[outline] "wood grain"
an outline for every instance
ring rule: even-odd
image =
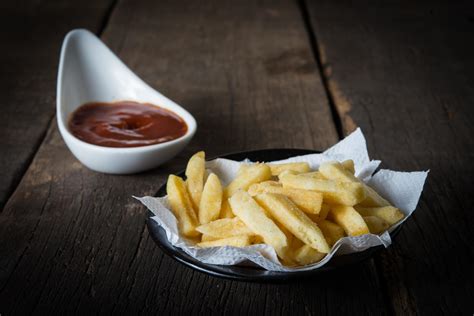
[[[146,1],[121,1],[116,8],[102,38],[127,64],[150,84],[185,107],[196,116],[199,125],[197,134],[187,149],[171,162],[152,171],[132,176],[112,176],[91,172],[74,159],[65,146],[54,123],[25,176],[0,217],[0,313],[7,315],[25,313],[87,313],[231,314],[386,314],[385,305],[372,261],[334,273],[290,284],[250,284],[213,278],[185,267],[164,255],[151,240],[145,226],[145,210],[130,195],[154,194],[169,173],[183,168],[186,161],[193,152],[203,148],[210,155],[257,148],[292,147],[323,149],[337,141],[337,136],[297,4],[291,1],[168,2]]]
[[[471,314],[473,310],[472,295],[474,288],[472,233],[473,221],[470,213],[474,205],[474,199],[472,194],[474,169],[472,162],[474,147],[472,123],[474,119],[474,31],[472,3],[385,2],[307,1],[318,41],[319,51],[331,92],[347,133],[359,125],[366,135],[371,156],[383,160],[384,166],[397,170],[431,170],[417,211],[404,225],[400,236],[378,262],[393,310],[397,314]]]
[[[3,2],[0,6],[0,36],[2,40],[2,48],[0,52],[0,94],[2,98],[0,134],[0,166],[0,212],[26,170],[39,146],[55,113],[55,91],[57,67],[60,47],[62,39],[69,30],[80,27],[89,29],[94,32],[98,31],[113,0],[62,1],[53,0],[51,1],[17,1]]]

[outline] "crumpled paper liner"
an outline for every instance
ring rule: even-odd
[[[312,154],[294,157],[271,163],[302,162],[307,162],[312,169],[318,169],[321,163],[327,161],[342,161],[351,158],[355,164],[356,176],[368,184],[402,211],[406,216],[402,221],[393,226],[387,231],[380,235],[369,234],[355,237],[344,237],[337,242],[326,257],[317,263],[301,267],[286,267],[280,263],[274,250],[271,246],[263,244],[249,246],[242,248],[233,247],[197,248],[187,239],[178,234],[177,221],[170,209],[166,197],[135,197],[155,215],[151,218],[166,230],[167,239],[173,246],[177,247],[198,260],[208,264],[235,265],[246,261],[250,261],[267,270],[274,271],[300,271],[316,269],[323,266],[335,255],[360,252],[374,246],[383,245],[387,248],[391,243],[390,232],[403,223],[414,211],[418,203],[427,175],[429,171],[413,172],[400,172],[383,169],[374,174],[380,163],[378,160],[369,160],[365,139],[361,130],[357,128],[355,132],[321,154]],[[238,162],[226,159],[216,159],[206,163],[206,168],[218,175],[224,185],[228,184],[236,175],[240,165],[250,161]]]

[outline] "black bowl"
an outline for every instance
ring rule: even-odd
[[[361,252],[333,257],[327,264],[320,268],[309,271],[285,272],[278,272],[268,271],[258,267],[250,266],[234,266],[216,265],[203,263],[195,259],[184,252],[180,249],[173,246],[168,242],[165,231],[154,221],[149,218],[154,215],[148,211],[147,222],[147,227],[153,239],[164,252],[179,262],[198,271],[206,273],[213,276],[242,281],[252,281],[256,282],[269,281],[287,281],[293,279],[312,276],[344,266],[356,264],[361,262],[371,257],[377,252],[385,248],[382,245],[370,248]],[[285,159],[290,157],[316,153],[320,153],[317,151],[302,149],[266,149],[228,154],[219,157],[239,161],[249,158],[252,161],[271,161]],[[155,196],[166,196],[166,184],[163,184]],[[392,240],[400,231],[400,226],[391,233]],[[177,175],[184,176],[184,170]]]

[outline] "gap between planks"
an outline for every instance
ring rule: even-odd
[[[21,169],[17,175],[13,179],[11,184],[8,189],[7,193],[7,197],[4,202],[5,203],[0,205],[0,213],[1,213],[18,187],[30,166],[37,153],[39,149],[43,143],[46,137],[56,115],[53,113],[48,120],[48,121],[37,142],[34,142],[32,152],[23,163]]]
[[[102,36],[109,23],[111,17],[113,13],[119,2],[119,0],[113,0],[105,13],[97,32],[97,36],[100,37]]]
[[[304,25],[308,35],[308,39],[313,53],[314,58],[318,66],[321,79],[330,107],[333,119],[339,139],[343,139],[345,136],[341,117],[338,110],[336,96],[329,83],[330,79],[329,74],[324,70],[328,63],[327,60],[323,62],[322,53],[322,48],[319,44],[314,25],[313,26],[308,12],[308,8],[306,4],[306,0],[297,0],[301,12]],[[370,259],[377,279],[377,283],[380,285],[383,299],[388,313],[391,315],[395,315],[392,302],[391,302],[388,290],[387,281],[383,276],[383,271],[379,260]]]
[[[314,59],[317,64],[320,76],[327,99],[330,107],[331,113],[336,130],[337,133],[340,140],[344,139],[344,133],[341,118],[337,109],[334,95],[329,85],[329,79],[325,72],[325,65],[322,60],[321,49],[313,26],[311,23],[309,15],[307,6],[305,0],[297,0],[300,11],[302,16],[303,24],[307,33],[309,42]]]
[[[4,204],[0,204],[0,214],[2,212],[23,179],[30,166],[37,154],[40,148],[44,142],[47,135],[56,117],[56,111],[54,111],[48,121],[37,142],[34,144],[32,152],[27,158],[17,176],[13,180],[9,188]],[[101,37],[105,30],[114,11],[118,4],[119,0],[114,0],[109,6],[101,20],[101,22],[97,32],[95,32],[98,37]]]
[[[333,95],[329,87],[328,79],[325,75],[320,51],[315,33],[312,28],[307,9],[306,3],[302,0],[298,0],[298,5],[302,15],[303,23],[308,35],[308,38],[314,58],[317,64],[324,90],[326,94],[335,126],[339,139],[343,139],[344,135],[341,121],[335,104]],[[56,115],[55,112],[50,119],[38,141],[35,145],[33,151],[24,164],[23,168],[19,173],[16,180],[11,185],[4,205],[0,205],[0,213],[1,213],[15,191],[18,187],[36,155],[39,149],[43,143]],[[120,0],[113,0],[103,17],[96,35],[101,37],[108,25],[110,19]]]

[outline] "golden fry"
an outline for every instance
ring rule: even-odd
[[[230,205],[228,199],[225,199],[222,203],[222,207],[220,211],[220,218],[231,218],[235,217],[234,213],[233,213]],[[225,193],[224,194],[225,196]]]
[[[204,235],[212,236],[218,238],[226,238],[235,236],[240,235],[253,235],[253,233],[239,218],[235,217],[233,218],[229,218],[219,219],[206,224],[200,225],[195,229],[200,232]]]
[[[202,234],[201,238],[201,242],[210,241],[212,241],[220,239],[221,238],[205,234]]]
[[[284,171],[290,170],[295,172],[298,173],[305,173],[310,171],[310,167],[308,163],[304,162],[300,162],[296,163],[292,163],[274,164],[267,164],[270,166],[272,175],[274,176],[278,176],[279,175]]]
[[[315,223],[317,223],[321,220],[319,216],[320,215],[307,213],[306,214],[308,217],[309,218]]]
[[[251,237],[247,235],[242,235],[244,236],[237,236],[209,241],[205,241],[198,243],[197,242],[197,246],[203,248],[216,247],[229,246],[238,247],[242,247],[249,246],[251,243]]]
[[[308,213],[306,214],[313,222],[318,223],[326,219],[327,216],[330,211],[330,205],[326,204],[322,204],[321,207],[320,213],[318,214],[312,214]]]
[[[263,244],[264,242],[263,238],[261,236],[257,235],[251,235],[251,243],[254,244]]]
[[[363,216],[376,216],[384,220],[392,225],[398,222],[406,216],[397,208],[392,206],[376,207],[369,207],[355,206],[356,211],[357,211]]]
[[[304,173],[300,174],[300,175],[309,177],[322,180],[328,180],[318,171],[314,171],[312,172]]]
[[[230,198],[236,192],[241,189],[246,190],[250,187],[250,185],[271,179],[271,170],[269,166],[265,164],[259,164],[247,165],[240,171],[235,179],[229,184],[225,190],[225,197]]]
[[[369,229],[367,225],[362,217],[354,208],[350,206],[345,206],[339,205],[337,206],[332,206],[328,218],[332,220],[336,223],[342,227],[348,236],[357,236],[369,233]]]
[[[349,159],[342,162],[341,161],[341,165],[345,168],[344,169],[352,174],[356,173],[355,172],[355,170],[354,161],[351,159]]]
[[[192,156],[189,160],[186,169],[185,173],[186,177],[186,184],[194,206],[197,210],[200,205],[200,201],[204,183],[205,167],[205,154],[202,150]]]
[[[388,206],[391,204],[379,195],[376,191],[367,185],[362,181],[356,177],[350,172],[343,167],[340,163],[334,162],[327,163],[321,164],[319,171],[328,179],[362,184],[364,188],[366,196],[364,200],[360,201],[360,205],[367,206]]]
[[[184,182],[181,178],[174,175],[170,175],[167,182],[167,187],[168,201],[170,205],[172,210],[178,221],[178,226],[179,230],[184,236],[191,237],[195,237],[199,235],[199,232],[195,229],[198,225],[198,220],[188,193]]]
[[[250,244],[259,244],[263,243],[263,239],[259,236],[255,235],[247,235],[250,239]],[[203,234],[201,238],[201,242],[212,241],[218,240],[224,238],[221,238],[209,235]],[[243,235],[236,235],[239,236],[245,236]],[[235,236],[230,236],[233,237],[237,237]],[[228,237],[226,238],[231,238],[229,237]]]
[[[198,212],[199,222],[202,224],[208,223],[218,218],[220,213],[222,203],[223,191],[219,178],[212,172],[207,179],[202,192],[199,208],[199,214]]]
[[[360,203],[361,206],[372,207],[374,207],[391,206],[390,202],[389,202],[378,194],[374,189],[367,185],[365,185],[364,188],[366,192],[366,199]]]
[[[286,227],[276,220],[274,219],[272,215],[266,208],[262,207],[262,209],[265,213],[265,215],[273,221],[284,234],[286,236],[288,245],[290,248],[294,239],[295,240],[294,236]],[[284,257],[287,259],[289,258]],[[256,198],[254,197],[253,197],[254,199]]]
[[[321,231],[315,223],[309,218],[289,199],[283,195],[268,193],[260,194],[255,197],[257,201],[267,212],[271,214],[273,218],[281,224],[298,238],[315,249],[323,253],[329,253],[329,247]]]
[[[325,220],[328,214],[329,213],[331,208],[330,205],[326,204],[322,204],[320,214],[319,212],[319,216],[321,220]]]
[[[298,238],[294,238],[290,246],[292,252],[296,251],[298,249],[302,246],[306,244],[305,243],[299,239]]]
[[[384,220],[376,216],[364,216],[363,218],[369,228],[370,232],[374,234],[379,234],[387,230],[390,226],[390,224]]]
[[[290,188],[285,188],[281,186],[271,185],[265,185],[266,182],[251,185],[248,191],[250,195],[254,196],[259,194],[266,193],[280,194],[286,196],[294,203],[303,211],[307,213],[314,214],[319,214],[320,212],[323,199],[323,195],[321,193],[314,191],[305,190]]]
[[[279,222],[277,221],[270,215],[266,211],[267,216],[273,220],[278,227],[285,235],[286,236],[288,245],[289,245],[290,247],[294,240],[296,240],[295,236],[283,225]],[[288,259],[286,256],[285,259]]]
[[[293,252],[293,258],[298,264],[302,265],[306,265],[321,261],[326,255],[325,253],[322,253],[305,244]]]
[[[282,258],[287,257],[288,243],[287,237],[285,235],[277,225],[265,214],[265,210],[261,208],[248,193],[244,191],[237,191],[229,200],[230,204],[235,215],[242,220],[253,233],[262,237],[265,243],[273,247],[277,253]]]
[[[239,170],[237,177],[228,185],[224,191],[224,200],[222,204],[222,208],[220,214],[220,218],[231,218],[235,216],[229,203],[228,200],[234,193],[241,189],[246,190],[254,183],[265,181],[271,179],[271,171],[269,166],[265,164],[258,163],[256,164],[252,164],[242,165]]]
[[[344,182],[329,180],[323,180],[301,175],[286,174],[280,175],[280,180],[284,187],[288,187],[307,190],[311,190],[321,192],[325,203],[346,205],[351,206],[355,205],[365,199],[365,191],[361,183]]]
[[[341,238],[345,236],[345,234],[344,229],[340,226],[330,221],[326,220],[323,220],[318,223],[319,227],[323,233],[328,243],[331,247]]]
[[[247,192],[253,196],[258,194],[262,192],[264,188],[269,187],[282,187],[282,184],[276,181],[271,180],[265,181],[258,183],[253,184],[248,188]]]

